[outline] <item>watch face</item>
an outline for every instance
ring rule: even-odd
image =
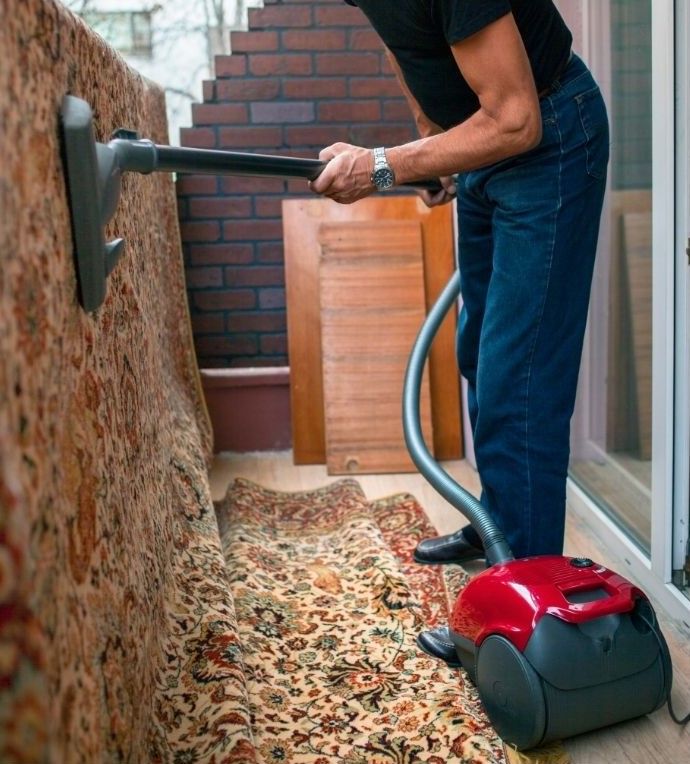
[[[391,169],[387,167],[376,169],[371,177],[378,190],[383,190],[391,188],[394,183],[394,175]]]

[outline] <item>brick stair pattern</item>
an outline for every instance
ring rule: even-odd
[[[192,106],[192,126],[181,131],[182,146],[317,158],[320,149],[339,140],[369,147],[407,142],[416,136],[412,118],[379,41],[360,10],[340,0],[266,0],[263,8],[250,8],[248,30],[231,33],[231,54],[216,57],[215,79],[204,83],[203,102]],[[310,193],[304,180],[186,175],[177,181],[179,215],[196,349],[201,367],[283,366],[288,364],[281,199]]]

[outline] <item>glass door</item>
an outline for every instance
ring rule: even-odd
[[[614,558],[668,611],[687,621],[690,605],[690,309],[690,9],[686,0],[583,0],[573,4],[558,0],[560,7],[581,24],[584,57],[602,87],[609,109],[612,138],[611,164],[576,408],[572,429],[569,506],[602,539]]]
[[[651,548],[652,464],[652,358],[653,251],[652,74],[652,0],[596,0],[598,38],[596,56],[598,66],[592,66],[606,96],[611,126],[611,157],[608,192],[603,215],[588,337],[589,353],[584,362],[573,435],[570,475],[580,488],[608,513],[647,555]]]

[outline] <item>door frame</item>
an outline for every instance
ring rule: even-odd
[[[688,47],[690,43],[690,11],[687,2],[675,2],[676,52],[675,56],[676,96],[676,228],[676,305],[675,384],[674,494],[675,498],[672,521],[671,560],[672,576],[684,568],[690,555],[689,543],[690,539],[690,176],[690,76],[688,69],[690,62]],[[684,584],[690,583],[686,574]]]

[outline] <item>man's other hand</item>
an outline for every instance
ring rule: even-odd
[[[434,192],[424,189],[418,190],[418,194],[428,207],[433,207],[442,205],[450,202],[455,198],[457,193],[456,184],[454,176],[446,176],[439,178],[442,188],[441,190]]]

